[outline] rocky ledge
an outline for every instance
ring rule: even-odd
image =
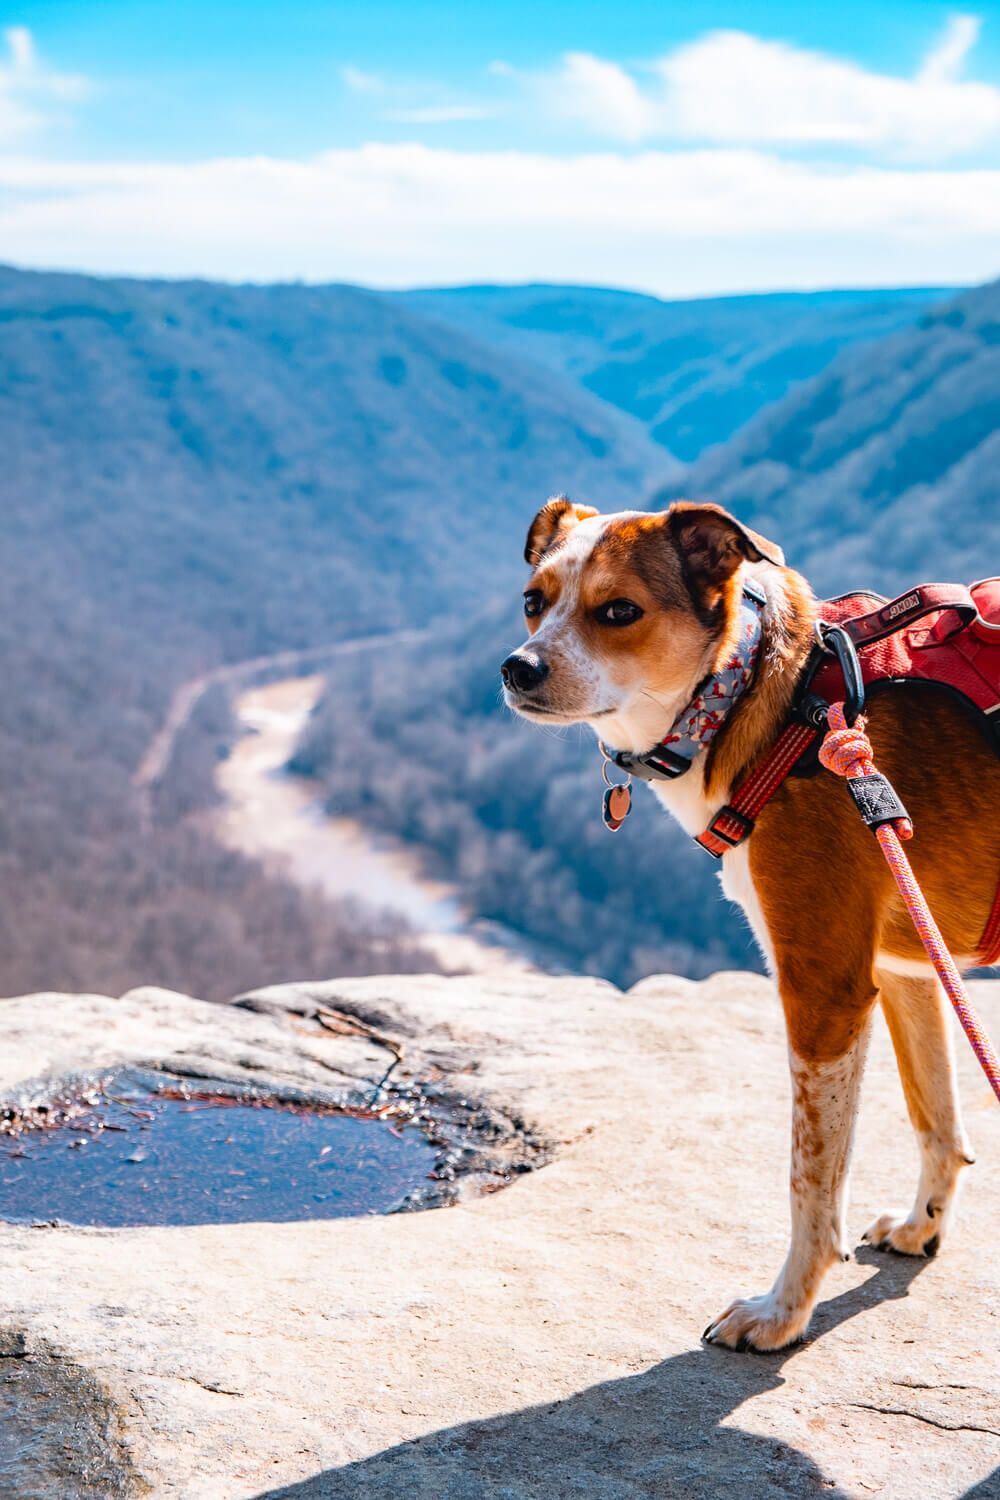
[[[456,1111],[465,1135],[445,1207],[422,1213],[295,1223],[103,1230],[0,1225],[4,1269],[0,1337],[0,1494],[75,1497],[149,1494],[195,1500],[506,1496],[506,1500],[688,1496],[1000,1497],[999,1111],[963,1043],[959,1055],[969,1130],[979,1153],[952,1236],[936,1261],[907,1261],[865,1251],[831,1273],[808,1343],[783,1355],[743,1356],[700,1346],[699,1331],[733,1295],[765,1289],[785,1252],[788,1101],[782,1023],[771,986],[752,975],[721,975],[698,985],[674,978],[649,979],[628,993],[582,979],[399,977],[281,986],[219,1006],[152,989],[121,997],[41,995],[0,1002],[0,1101],[20,1108],[59,1081],[126,1063],[346,1103],[385,1087],[397,1098]],[[913,1193],[917,1162],[881,1023],[867,1077],[850,1218],[854,1231]],[[993,1034],[1000,1033],[1000,985],[975,987]]]

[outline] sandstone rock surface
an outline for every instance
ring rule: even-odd
[[[385,1072],[385,1051],[369,1040],[322,1034],[303,1019],[318,1001],[362,1014],[406,1039],[405,1069],[521,1120],[554,1149],[550,1163],[498,1192],[425,1213],[325,1222],[111,1230],[1,1226],[0,1413],[14,1374],[45,1388],[45,1368],[57,1368],[71,1438],[61,1449],[82,1464],[75,1477],[57,1474],[55,1450],[39,1456],[38,1496],[143,1494],[189,1500],[451,1497],[455,1500],[826,1495],[979,1500],[1000,1495],[1000,1114],[963,1041],[957,1040],[968,1127],[978,1154],[951,1237],[935,1261],[907,1261],[865,1251],[831,1273],[807,1344],[784,1354],[752,1357],[700,1346],[700,1330],[732,1295],[765,1290],[785,1252],[788,1095],[782,1022],[772,987],[752,975],[720,975],[700,985],[671,977],[646,981],[626,995],[599,981],[531,976],[379,978],[279,987],[225,1007],[148,989],[122,997],[34,996],[0,1002],[0,1093],[9,1097],[28,1081],[127,1062],[319,1091],[371,1084]],[[881,1020],[866,1082],[850,1213],[854,1239],[881,1210],[911,1200],[917,1161]],[[8,1486],[24,1457],[16,1421],[0,1437],[0,1496],[26,1495]],[[1000,985],[975,987],[993,1035],[1000,1035]]]

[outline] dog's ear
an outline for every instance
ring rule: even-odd
[[[525,561],[535,567],[544,555],[576,525],[583,520],[599,514],[594,507],[574,504],[565,496],[559,496],[549,500],[536,515],[529,529],[524,550]]]
[[[718,505],[677,502],[668,511],[668,523],[688,576],[703,593],[719,591],[745,559],[754,562],[765,560],[777,566],[784,566],[784,556],[780,548],[745,526]]]

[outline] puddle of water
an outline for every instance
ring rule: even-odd
[[[198,1225],[260,1221],[281,1222],[383,1213],[428,1182],[439,1153],[420,1130],[391,1119],[232,1094],[225,1087],[124,1070],[104,1078],[71,1105],[43,1107],[8,1121],[0,1140],[0,1218],[22,1222],[56,1221],[86,1226]]]

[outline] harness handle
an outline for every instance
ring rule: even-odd
[[[923,584],[892,600],[882,603],[868,614],[856,616],[843,622],[842,628],[856,646],[865,646],[893,634],[928,614],[954,611],[959,618],[953,634],[976,620],[979,616],[978,607],[968,587],[958,584]]]
[[[844,682],[844,711],[848,724],[852,725],[864,711],[866,698],[864,677],[857,651],[893,635],[929,614],[938,614],[942,619],[927,632],[941,642],[980,619],[979,609],[969,589],[962,585],[944,584],[924,584],[893,600],[880,602],[879,607],[866,614],[839,621],[825,620],[821,614],[814,627],[818,647],[836,657]],[[815,652],[798,699],[799,710],[807,722],[817,729],[823,729],[826,721],[826,700],[811,691],[811,685],[822,660]],[[940,630],[948,613],[953,613],[958,619],[949,630]]]

